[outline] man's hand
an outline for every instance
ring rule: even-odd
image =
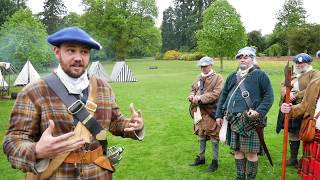
[[[54,156],[68,152],[70,152],[80,148],[85,144],[85,141],[82,139],[74,137],[75,133],[74,132],[70,132],[62,135],[61,136],[53,137],[52,134],[54,127],[55,126],[53,121],[49,119],[49,126],[43,133],[40,139],[36,144],[35,148],[36,154],[36,158],[39,159],[45,158],[49,157]]]
[[[256,111],[252,109],[250,109],[247,113],[248,117],[253,118],[253,119],[259,117],[259,113]]]
[[[193,101],[194,95],[190,95],[189,97],[188,95],[188,99],[191,103]]]
[[[193,98],[192,102],[195,104],[199,104],[200,99],[201,99],[199,95],[195,95]]]
[[[123,130],[126,131],[139,131],[143,129],[144,125],[144,124],[141,111],[139,109],[138,112],[135,111],[133,103],[131,103],[130,105],[130,109],[132,116],[131,114],[131,119],[128,125],[128,127]]]
[[[281,105],[281,109],[280,109],[282,113],[289,113],[292,107],[292,106],[291,102],[290,104],[284,103]]]
[[[223,123],[224,120],[221,118],[216,118],[216,121],[217,125],[221,127]]]
[[[290,102],[293,102],[296,98],[296,96],[292,93],[294,92],[290,92]]]

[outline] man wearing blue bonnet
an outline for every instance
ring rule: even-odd
[[[55,72],[26,87],[19,93],[12,111],[9,128],[5,137],[3,145],[4,151],[13,167],[28,173],[25,179],[112,179],[115,160],[107,156],[105,147],[107,143],[106,136],[107,131],[114,135],[138,140],[142,140],[144,136],[144,125],[142,116],[140,111],[136,112],[132,103],[130,106],[131,118],[126,119],[121,113],[115,101],[115,97],[109,84],[105,84],[103,80],[94,77],[88,78],[87,69],[90,58],[90,49],[100,50],[102,46],[84,31],[77,27],[68,27],[48,36],[48,42],[53,45],[53,52],[59,64]]]
[[[290,102],[294,105],[299,104],[302,100],[305,95],[306,88],[310,82],[320,76],[320,72],[313,68],[311,64],[313,60],[311,56],[305,53],[301,53],[296,55],[293,59],[294,65],[294,74],[292,78],[291,83],[292,88],[290,94]],[[290,120],[289,123],[289,135],[290,153],[290,157],[286,164],[288,166],[298,167],[298,162],[297,158],[299,151],[300,143],[299,132],[302,120],[302,117],[297,117]],[[280,110],[279,106],[278,120],[277,125],[276,132],[279,133],[284,126],[284,114]],[[284,102],[284,99],[286,88],[282,82],[281,92],[281,96],[280,105]]]
[[[266,125],[266,116],[273,103],[274,99],[271,83],[267,75],[256,65],[256,58],[255,49],[251,47],[245,47],[240,49],[235,57],[238,61],[239,65],[237,70],[228,76],[219,99],[216,115],[216,121],[221,127],[223,123],[228,123],[227,136],[226,142],[234,152],[234,156],[236,169],[236,179],[241,180],[255,180],[258,168],[258,154],[263,154],[262,141],[257,133],[263,133],[263,129]]]

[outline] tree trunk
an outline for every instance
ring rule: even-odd
[[[220,57],[220,72],[223,72],[223,57]]]

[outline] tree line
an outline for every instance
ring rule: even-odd
[[[276,15],[277,21],[272,34],[264,35],[258,30],[247,33],[235,8],[230,5],[227,0],[174,0],[173,6],[166,9],[163,13],[163,20],[160,28],[155,27],[155,20],[158,15],[158,11],[155,0],[82,0],[82,4],[85,8],[83,14],[69,13],[62,0],[44,0],[43,12],[34,15],[26,4],[26,0],[1,0],[0,5],[0,60],[12,62],[19,67],[28,59],[36,66],[42,67],[55,62],[49,46],[46,40],[48,35],[63,27],[70,26],[78,26],[89,32],[92,36],[100,42],[104,48],[100,51],[93,50],[91,54],[93,60],[115,59],[120,60],[130,57],[136,57],[153,56],[157,53],[172,50],[187,52],[200,52],[221,59],[221,65],[224,57],[232,57],[238,49],[246,45],[255,47],[259,55],[279,56],[286,55],[291,55],[302,52],[313,54],[320,49],[320,24],[310,24],[306,22],[307,13],[303,6],[303,0],[287,0]]]
[[[231,48],[237,43],[240,45],[254,46],[259,54],[263,55],[274,56],[293,55],[297,53],[304,52],[314,55],[320,48],[320,24],[310,24],[306,22],[307,13],[303,6],[303,0],[287,0],[276,14],[277,21],[272,34],[262,35],[260,29],[250,32],[243,36],[243,26],[235,9],[225,0],[202,0],[198,1],[188,0],[174,0],[174,6],[166,9],[163,13],[163,19],[161,28],[162,42],[161,52],[169,50],[188,51],[199,51],[211,54],[216,57],[228,57],[232,54],[236,53],[235,48]]]

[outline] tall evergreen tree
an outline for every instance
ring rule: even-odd
[[[59,29],[60,25],[62,21],[63,16],[65,16],[67,12],[66,7],[63,2],[62,0],[46,0],[44,3],[44,11],[40,14],[42,17],[42,23],[46,25],[48,33],[50,34],[54,32]]]
[[[254,46],[256,47],[258,52],[263,52],[265,50],[266,46],[266,42],[265,37],[262,36],[261,31],[257,31],[255,30],[248,33],[248,41],[247,45],[250,46]]]
[[[164,52],[168,50],[178,49],[178,46],[175,34],[175,16],[174,11],[172,7],[168,7],[163,13],[163,18],[161,27],[162,45],[161,51]]]
[[[175,8],[175,12],[176,22],[175,26],[176,31],[176,35],[178,46],[180,50],[185,51],[193,50],[196,46],[196,31],[202,28],[202,15],[203,11],[215,0],[175,0],[174,2]]]

